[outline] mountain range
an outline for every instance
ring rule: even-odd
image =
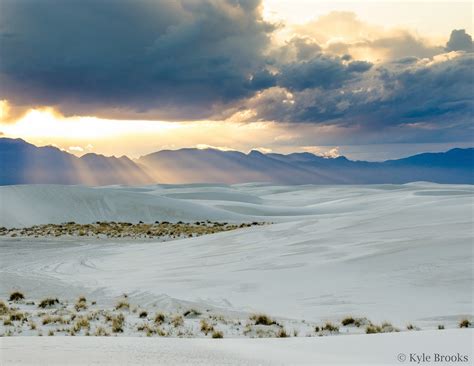
[[[52,146],[38,147],[20,139],[0,138],[0,185],[52,183],[50,184],[71,184],[102,185],[121,184],[140,185],[156,183],[224,183],[267,182],[283,184],[355,184],[404,183],[416,181],[427,181],[439,183],[474,184],[474,148],[461,149],[457,148],[441,153],[423,153],[406,158],[381,162],[353,161],[342,156],[335,158],[322,157],[309,153],[294,153],[286,155],[273,153],[266,154],[253,150],[247,154],[236,151],[223,151],[215,149],[200,149],[188,148],[177,150],[163,150],[132,160],[125,156],[118,158],[91,153],[78,157]]]

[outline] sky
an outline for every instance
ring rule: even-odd
[[[453,147],[473,146],[474,76],[472,30],[472,2],[442,1],[402,1],[236,0],[36,0],[0,0],[0,136],[21,138],[38,145],[53,145],[77,155],[93,152],[109,155],[137,157],[157,150],[190,147],[286,153],[304,151],[327,156],[343,155],[359,160],[382,160],[406,156],[425,151],[443,151]]]

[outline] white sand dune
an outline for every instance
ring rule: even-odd
[[[248,312],[262,311],[273,316],[319,321],[338,320],[347,315],[366,317],[375,322],[388,321],[403,329],[410,322],[424,329],[435,329],[439,323],[454,329],[460,319],[473,314],[473,241],[473,188],[469,186],[418,183],[403,185],[356,186],[274,186],[251,184],[229,186],[197,185],[95,188],[55,186],[16,186],[0,188],[1,209],[0,226],[25,226],[43,223],[73,221],[86,223],[98,220],[133,221],[177,220],[190,221],[201,219],[239,221],[267,221],[275,224],[162,243],[101,242],[91,239],[66,239],[2,238],[0,244],[0,298],[4,298],[13,288],[22,288],[32,299],[47,295],[72,298],[82,294],[106,303],[127,292],[132,301],[166,307],[184,301],[207,307],[218,307],[227,311]],[[319,346],[303,339],[301,345],[301,358],[311,365]],[[278,347],[274,340],[264,344],[261,352],[269,357]],[[190,347],[196,347],[196,358],[202,351],[208,358],[213,355],[204,351],[208,346],[190,342]],[[220,343],[229,345],[223,354],[229,361],[233,343]],[[250,340],[241,349],[257,352]],[[397,342],[410,342],[404,335],[396,335]],[[457,333],[445,333],[450,338],[453,343]],[[74,347],[87,347],[86,343],[77,343]],[[171,348],[177,350],[178,344],[170,343]],[[249,365],[260,359],[250,358]],[[187,352],[180,362],[185,363]],[[170,351],[171,358],[178,351]]]
[[[294,338],[280,339],[223,339],[219,340],[201,339],[131,338],[55,337],[27,337],[5,338],[0,342],[0,361],[1,365],[61,366],[84,365],[116,366],[131,365],[143,366],[170,365],[244,365],[248,366],[281,365],[330,365],[334,364],[361,365],[392,365],[417,364],[416,361],[410,361],[410,357],[430,357],[432,361],[420,364],[453,365],[468,365],[473,358],[472,345],[474,334],[473,330],[446,330],[436,331],[412,332],[370,335],[358,335],[343,337]],[[467,361],[434,362],[435,357],[448,356],[452,360],[466,357]]]

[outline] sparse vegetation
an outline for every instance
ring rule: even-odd
[[[25,299],[25,298],[24,294],[18,291],[17,291],[10,293],[9,301],[15,302],[20,301]]]
[[[0,236],[4,236],[15,237],[19,236],[36,237],[56,237],[67,236],[115,238],[139,238],[144,239],[164,237],[165,238],[175,238],[199,236],[214,233],[265,224],[264,223],[254,222],[250,223],[234,224],[206,221],[191,223],[185,223],[181,221],[174,223],[163,221],[164,222],[146,223],[141,221],[137,224],[122,222],[98,222],[91,224],[80,224],[73,222],[69,222],[61,224],[55,224],[37,225],[26,228],[6,228],[0,229]]]

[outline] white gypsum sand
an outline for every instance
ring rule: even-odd
[[[140,243],[132,240],[96,240],[92,238],[0,238],[1,269],[0,298],[5,299],[16,288],[35,301],[51,295],[73,304],[80,294],[104,308],[112,307],[125,292],[131,304],[154,311],[158,309],[171,313],[193,308],[243,320],[253,313],[265,313],[285,324],[289,333],[296,327],[301,338],[307,332],[293,325],[303,320],[314,325],[329,321],[340,326],[340,321],[347,316],[366,318],[378,325],[387,320],[403,331],[409,323],[423,330],[436,329],[439,325],[457,329],[460,319],[472,317],[472,210],[473,188],[469,186],[417,183],[404,185],[354,186],[274,186],[259,184],[223,185],[161,185],[142,187],[107,187],[95,188],[45,185],[0,187],[2,210],[0,226],[23,227],[45,223],[112,221],[144,222],[209,220],[235,223],[256,221],[274,223],[194,238],[169,241]]]

